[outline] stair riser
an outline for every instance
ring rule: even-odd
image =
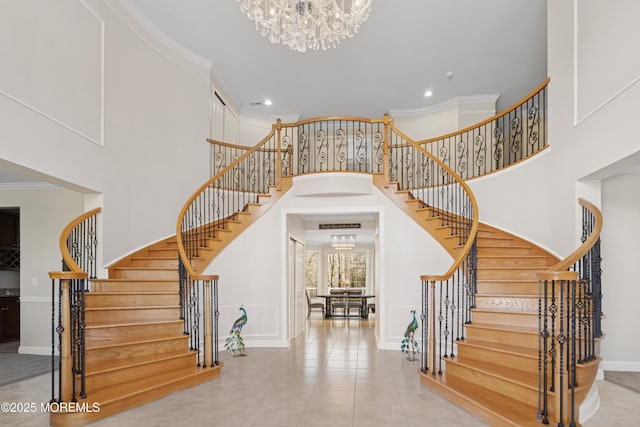
[[[493,364],[498,364],[503,367],[520,370],[525,372],[538,374],[538,359],[527,355],[495,351],[489,348],[483,348],[474,346],[458,345],[458,359],[463,363],[469,360]]]
[[[178,257],[176,256],[175,258],[167,259],[140,258],[136,258],[131,260],[131,266],[134,267],[162,268],[178,268]]]
[[[96,328],[88,327],[85,332],[86,342],[88,346],[102,345],[119,342],[123,340],[131,341],[138,339],[148,339],[149,337],[172,336],[178,336],[183,333],[184,326],[182,321],[168,323],[155,323],[100,327]]]
[[[480,324],[503,325],[537,328],[538,326],[538,318],[537,314],[509,313],[476,311],[472,309],[472,319],[473,323]]]
[[[538,401],[537,384],[524,385],[506,380],[489,374],[482,371],[473,369],[453,363],[449,363],[446,368],[448,376],[456,377],[457,381],[463,381],[475,384],[509,397],[510,398],[531,406],[537,407]]]
[[[492,257],[482,256],[478,255],[478,267],[510,267],[514,268],[521,267],[539,267],[543,268],[547,267],[547,257],[520,257],[508,256]]]
[[[92,326],[131,323],[137,323],[153,321],[171,321],[179,319],[180,313],[179,307],[173,308],[149,309],[141,309],[113,310],[86,310],[86,324]]]
[[[496,297],[484,295],[477,295],[475,300],[477,309],[495,309],[510,310],[529,311],[533,312],[538,310],[538,296],[529,298],[505,297]]]
[[[477,290],[479,294],[504,294],[527,295],[537,296],[539,291],[538,292],[539,285],[537,281],[523,282],[507,282],[483,281],[479,280],[477,283]]]
[[[484,237],[478,237],[477,244],[481,246],[507,246],[516,245],[513,239],[505,238],[493,238],[488,236]]]
[[[142,269],[138,270],[134,269],[115,269],[109,271],[110,278],[115,279],[159,280],[178,280],[178,273],[177,269],[173,270],[152,270]]]
[[[173,257],[178,258],[178,252],[177,248],[167,248],[165,249],[152,249],[147,252],[147,255],[151,257]]]
[[[220,376],[221,366],[204,370],[199,374],[177,379],[173,382],[165,383],[152,388],[129,395],[121,399],[107,402],[100,402],[100,412],[66,412],[60,411],[50,413],[50,424],[54,427],[72,427],[85,425],[118,413],[140,406],[144,404],[161,398],[173,392],[195,386]],[[89,395],[87,400],[90,408],[93,401]]]
[[[513,331],[507,331],[488,329],[477,327],[466,327],[467,338],[470,340],[477,340],[502,344],[507,344],[534,349],[538,349],[538,337],[537,333],[528,333]]]
[[[180,336],[182,337],[154,342],[143,342],[127,345],[123,345],[115,347],[97,348],[96,349],[88,348],[86,352],[86,358],[87,370],[90,371],[92,364],[108,361],[129,359],[127,358],[146,356],[184,351],[188,349],[188,336]]]
[[[540,270],[533,269],[503,268],[505,269],[493,268],[483,268],[479,267],[477,270],[477,277],[479,280],[488,279],[512,279],[523,280],[521,279],[533,280],[537,279],[536,275]]]
[[[532,250],[529,248],[508,247],[496,246],[489,246],[485,247],[478,247],[478,257],[489,256],[526,256],[531,254]]]
[[[138,307],[161,306],[172,306],[180,304],[179,294],[117,294],[111,295],[88,293],[86,296],[86,308],[92,308],[115,307]]]
[[[152,282],[144,281],[110,282],[106,281],[102,282],[92,282],[91,289],[95,292],[179,292],[179,284],[177,280],[169,282],[162,281]]]
[[[95,374],[88,373],[86,377],[86,391],[88,392],[115,385],[158,374],[162,374],[171,371],[190,367],[196,365],[196,354],[192,352],[185,356],[168,359],[142,365],[124,368]],[[80,385],[78,380],[78,386]]]

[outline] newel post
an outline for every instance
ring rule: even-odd
[[[388,188],[390,181],[390,174],[389,151],[389,117],[388,113],[384,113],[384,124],[383,147],[383,156],[384,186]]]
[[[59,311],[59,324],[56,330],[59,334],[60,370],[59,374],[60,382],[60,399],[64,402],[68,402],[75,398],[73,391],[73,384],[74,378],[73,369],[71,325],[71,280],[80,279],[87,280],[88,274],[83,272],[49,272],[50,279],[59,280],[60,291]]]
[[[217,317],[218,313],[217,302],[217,294],[216,289],[212,289],[212,283],[214,286],[218,279],[218,275],[201,276],[194,279],[203,282],[204,288],[203,308],[204,314],[204,367],[213,367],[218,364],[217,356]],[[216,332],[215,338],[216,342],[214,347],[214,339],[213,335],[214,329]]]
[[[277,137],[277,146],[276,169],[276,188],[278,191],[282,190],[282,149],[281,132],[282,126],[281,119],[277,119],[276,125]]]

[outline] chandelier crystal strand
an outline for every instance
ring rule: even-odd
[[[368,18],[371,8],[371,0],[237,0],[240,4],[241,11],[254,21],[258,32],[275,44],[279,43],[299,52],[304,52],[308,49],[316,50],[336,47],[343,39],[353,37],[357,32],[361,24]]]

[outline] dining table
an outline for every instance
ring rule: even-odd
[[[369,313],[367,301],[372,298],[375,298],[375,295],[363,294],[318,294],[317,297],[325,299],[325,318],[351,317],[349,311],[345,309],[345,313],[343,316],[339,316],[333,312],[332,307],[332,299],[337,298],[359,299],[361,300],[359,317],[363,319],[368,319],[368,315]]]

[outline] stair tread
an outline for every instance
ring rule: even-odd
[[[121,278],[99,278],[97,279],[90,279],[91,282],[105,282],[124,283],[128,283],[132,282],[137,283],[153,283],[157,282],[170,283],[178,283],[178,279],[143,279]]]
[[[467,346],[471,346],[483,348],[501,352],[522,355],[528,357],[532,357],[537,359],[538,353],[537,349],[533,348],[518,346],[509,344],[490,342],[480,340],[466,339],[465,341],[461,341],[458,345]]]
[[[179,305],[171,305],[167,306],[122,306],[114,307],[116,306],[110,307],[86,307],[85,310],[88,311],[95,311],[104,310],[102,311],[111,310],[145,310],[156,309],[179,308]]]
[[[120,340],[116,342],[110,342],[102,344],[95,344],[97,345],[87,344],[86,347],[86,351],[92,351],[110,348],[124,347],[125,346],[140,344],[148,344],[161,342],[165,341],[184,340],[188,339],[188,335],[179,335],[171,334],[173,335],[159,336],[151,338],[126,340]]]
[[[511,249],[532,249],[535,247],[528,245],[483,245],[479,243],[477,245],[478,250],[479,249],[494,249],[498,248]]]
[[[513,237],[497,235],[493,235],[491,236],[478,236],[478,239],[497,240],[501,240],[510,241],[514,239]]]
[[[150,321],[135,323],[116,323],[112,324],[90,325],[86,325],[85,328],[88,329],[94,329],[116,327],[138,326],[143,325],[154,325],[175,324],[179,324],[181,325],[185,322],[182,320],[171,320],[169,321]]]
[[[125,266],[121,267],[114,267],[114,270],[154,270],[152,271],[159,270],[165,270],[176,271],[179,269],[176,267],[158,267],[138,266]]]
[[[526,259],[533,258],[541,258],[545,259],[548,257],[544,255],[478,255],[479,258],[522,258]]]
[[[488,375],[499,378],[508,382],[515,383],[537,390],[538,373],[532,373],[502,365],[498,365],[486,362],[469,359],[464,359],[456,358],[452,360],[448,358],[448,360],[472,370],[480,371]]]
[[[195,352],[185,349],[185,351],[158,354],[134,357],[125,359],[111,360],[103,362],[92,364],[86,368],[87,370],[86,375],[88,376],[101,374],[107,372],[134,367],[157,362],[184,357],[190,357],[196,354]]]
[[[539,299],[538,295],[530,294],[503,293],[486,293],[478,292],[475,297],[498,298],[516,298],[535,299]]]
[[[163,374],[150,376],[144,378],[110,386],[96,391],[87,396],[87,400],[91,402],[100,402],[101,406],[109,404],[113,402],[126,399],[132,396],[141,394],[158,387],[180,381],[199,374],[204,373],[205,369],[194,366],[194,367],[171,371]],[[216,368],[206,368],[206,370],[214,369]]]
[[[533,407],[487,388],[453,377],[448,377],[444,374],[435,377],[435,379],[429,375],[429,381],[434,381],[449,389],[466,400],[489,411],[497,417],[501,419],[506,419],[512,421],[514,425],[525,426],[539,425],[541,421],[536,418],[537,412],[537,408]]]
[[[105,296],[128,295],[173,295],[179,295],[179,291],[119,291],[92,291],[85,294],[87,296]]]
[[[507,313],[521,314],[530,315],[538,315],[537,309],[534,311],[523,309],[524,310],[519,310],[511,308],[495,308],[472,308],[471,310],[472,312],[493,313],[498,313],[502,314]]]
[[[465,327],[478,328],[497,330],[512,332],[526,333],[531,334],[538,335],[538,329],[531,327],[510,325],[498,324],[493,324],[485,323],[481,324],[475,323],[466,324]]]

